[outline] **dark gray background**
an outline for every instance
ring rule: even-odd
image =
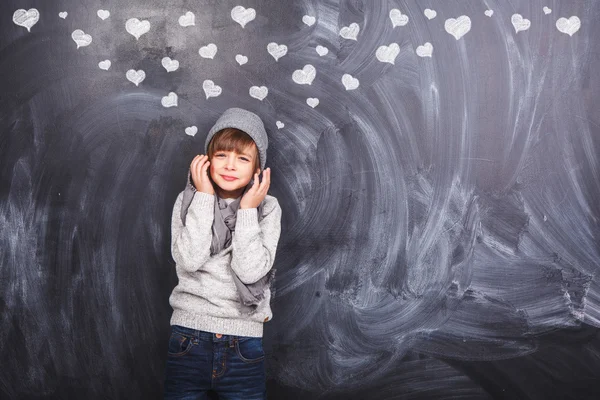
[[[161,398],[171,310],[167,299],[177,280],[170,252],[170,215],[191,159],[201,151],[207,131],[222,111],[236,105],[260,113],[270,133],[267,165],[273,169],[271,191],[283,207],[282,234],[277,256],[277,295],[273,300],[274,319],[264,326],[271,399],[596,398],[600,395],[600,309],[599,266],[600,203],[599,74],[600,4],[596,1],[201,1],[2,1],[0,29],[0,363],[0,398]],[[469,15],[473,28],[458,41],[444,30],[445,19]],[[42,16],[30,32],[11,21],[15,9],[36,7]],[[229,17],[231,9],[239,4],[257,9],[257,18],[243,28]],[[152,29],[137,41],[124,30],[126,19],[149,19]],[[582,19],[581,29],[571,37],[556,30],[555,21],[573,15]],[[377,47],[397,42],[401,49],[394,65],[376,60]],[[312,85],[294,84],[291,73],[307,64],[318,69]],[[288,45],[288,54],[276,62],[265,49],[270,41]],[[407,26],[393,28],[387,13],[395,7],[410,17]],[[355,21],[361,27],[357,42],[339,37],[338,30]],[[220,97],[206,99],[201,85],[208,78],[224,88]],[[78,49],[70,35],[76,28],[92,35],[92,45]],[[516,34],[510,21],[513,12],[531,20],[531,29]],[[136,87],[124,77],[129,68],[146,70],[146,80]],[[198,49],[211,41],[220,48],[214,60],[200,58]],[[262,102],[247,95],[250,85],[267,86],[270,94]],[[168,74],[159,62],[166,55],[181,61],[180,70]],[[345,72],[361,80],[358,90],[346,91],[340,81]],[[433,58],[418,58],[414,49],[427,41],[434,45]],[[179,95],[179,107],[164,108],[159,101],[171,90]],[[183,28],[176,20],[188,10],[196,14],[196,26]],[[301,22],[305,13],[318,18],[312,28]],[[314,109],[305,104],[306,97],[318,97],[321,103]],[[425,7],[437,10],[437,17],[429,21],[423,14]],[[112,13],[104,22],[95,15],[101,7]],[[233,58],[238,52],[250,57],[242,67]],[[98,69],[99,60],[112,60],[110,71]],[[199,128],[195,138],[183,133],[192,124]],[[330,49],[322,58],[314,50],[319,44]]]

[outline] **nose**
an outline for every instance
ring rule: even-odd
[[[226,166],[228,169],[235,169],[235,162],[236,158],[235,155],[231,155],[227,157],[227,161]]]

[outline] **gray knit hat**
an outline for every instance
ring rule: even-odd
[[[223,112],[209,132],[205,142],[205,154],[208,154],[208,146],[213,136],[222,129],[227,128],[236,128],[241,130],[248,134],[254,141],[258,149],[261,170],[265,169],[268,144],[268,137],[262,119],[256,114],[244,109],[234,107],[230,108]]]

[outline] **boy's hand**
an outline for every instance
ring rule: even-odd
[[[197,155],[192,161],[190,166],[192,178],[194,185],[198,191],[214,195],[215,193],[213,185],[209,177],[208,173],[208,169],[210,162],[207,155]]]
[[[263,177],[262,182],[259,183],[259,174],[255,172],[253,186],[245,193],[240,202],[239,209],[251,208],[256,208],[264,199],[266,195],[270,185],[270,175],[271,173],[270,168],[266,168],[263,172]]]

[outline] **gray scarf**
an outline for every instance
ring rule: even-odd
[[[252,179],[244,190],[241,196],[229,204],[215,193],[214,212],[214,218],[212,229],[211,256],[230,246],[232,239],[232,232],[234,232],[237,218],[237,212],[242,196],[252,187],[253,181]],[[243,313],[250,315],[256,311],[258,305],[264,298],[266,289],[273,286],[276,268],[272,268],[266,275],[256,282],[252,284],[244,284],[232,269],[232,274],[240,299]],[[183,225],[185,226],[187,211],[196,191],[191,178],[191,170],[188,170],[186,184],[183,195],[181,211],[181,217]],[[258,221],[260,222],[263,218],[264,200],[258,207]]]

